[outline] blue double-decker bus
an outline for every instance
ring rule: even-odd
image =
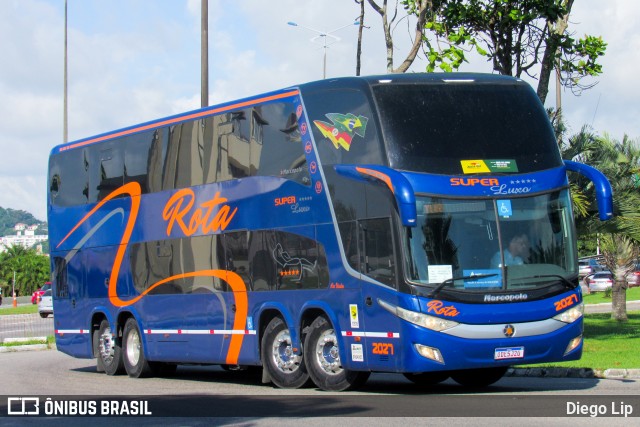
[[[72,356],[97,359],[97,369],[111,375],[123,373],[136,377],[173,372],[179,364],[215,364],[230,367],[263,367],[263,381],[294,389],[311,381],[322,390],[345,390],[362,384],[372,371],[401,373],[414,382],[430,385],[451,378],[462,385],[485,386],[499,380],[511,365],[576,360],[582,355],[583,302],[578,283],[577,243],[566,171],[579,172],[594,181],[601,220],[612,216],[611,187],[601,173],[586,165],[562,160],[549,119],[531,87],[521,80],[502,76],[471,74],[412,74],[333,79],[310,83],[154,121],[54,147],[49,160],[48,207],[57,349]]]

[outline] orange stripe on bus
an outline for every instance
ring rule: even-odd
[[[233,272],[225,270],[203,270],[175,275],[161,280],[148,287],[145,291],[136,297],[125,301],[120,298],[117,293],[117,282],[120,270],[139,211],[141,190],[140,185],[136,182],[131,182],[119,188],[107,196],[76,224],[57,246],[58,247],[65,241],[86,221],[108,201],[122,194],[130,194],[132,203],[130,214],[113,264],[108,287],[108,296],[111,303],[117,307],[124,307],[134,304],[155,288],[172,281],[183,278],[208,276],[217,277],[227,282],[232,290],[236,307],[233,330],[245,330],[248,307],[248,299],[246,289],[246,285],[240,276]],[[244,336],[234,334],[231,338],[226,360],[226,364],[237,364]]]
[[[226,106],[207,110],[169,119],[163,121],[145,125],[111,134],[105,135],[80,142],[74,143],[61,147],[60,152],[119,137],[163,126],[177,123],[182,121],[199,118],[216,114],[235,109],[289,97],[300,94],[298,90],[293,90],[288,92],[283,93],[252,100],[241,102]]]
[[[371,176],[378,179],[382,181],[386,184],[393,194],[395,193],[391,179],[388,175],[378,171],[366,168],[356,167],[357,171],[363,174]]]

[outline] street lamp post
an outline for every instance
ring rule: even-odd
[[[338,42],[340,38],[332,34],[342,29],[349,27],[353,25],[359,25],[359,21],[356,20],[355,22],[334,29],[330,31],[322,31],[293,22],[286,23],[291,26],[300,27],[308,30],[318,34],[318,35],[309,40],[313,43],[316,43],[321,40],[323,52],[323,79],[327,78],[326,77],[326,72],[327,50],[329,46]],[[327,38],[331,38],[330,42]]]

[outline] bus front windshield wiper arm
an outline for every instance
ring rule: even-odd
[[[454,281],[459,280],[477,279],[490,277],[497,276],[497,273],[490,274],[485,274],[466,276],[462,276],[448,279],[444,281],[439,284],[427,295],[429,298],[433,298],[446,286],[453,283]]]
[[[574,289],[579,285],[577,284],[572,282],[564,276],[555,274],[547,274],[543,275],[539,275],[531,276],[533,278],[557,278],[569,289]],[[572,276],[573,279],[576,276]]]

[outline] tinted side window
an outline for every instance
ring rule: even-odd
[[[226,262],[226,269],[239,275],[243,280],[248,288],[251,289],[251,280],[249,270],[249,250],[248,245],[249,231],[239,231],[237,232],[228,233],[223,236]]]
[[[251,155],[252,163],[252,174],[266,176],[274,176],[296,181],[305,185],[310,185],[309,174],[303,149],[296,115],[293,103],[272,103],[255,107],[252,111],[252,133],[258,142],[252,149]]]
[[[360,221],[360,226],[363,260],[362,258],[361,271],[366,275],[386,284],[393,285],[395,282],[395,261],[393,247],[393,241],[391,229],[391,223],[389,218],[372,219]]]
[[[282,232],[276,232],[276,239],[275,246],[272,253],[277,266],[277,278],[278,282],[277,287],[279,290],[302,289],[317,289],[320,285],[320,276],[318,266],[327,263],[324,254],[320,251],[316,241],[305,237],[290,233]]]
[[[88,160],[86,154],[86,150],[77,149],[54,155],[50,158],[49,175],[49,194],[52,204],[59,206],[70,206],[83,204],[87,203],[89,190],[88,175]]]
[[[106,143],[98,144],[88,147],[89,157],[89,203],[98,202],[123,185],[124,172],[123,153],[122,145],[120,140],[114,140]]]
[[[149,174],[155,161],[155,157],[162,154],[162,150],[158,143],[160,130],[155,131],[145,132],[133,135],[126,138],[122,141],[124,149],[124,180],[125,184],[134,181],[139,183],[143,194],[150,192],[151,183]]]
[[[66,260],[62,257],[53,257],[53,276],[55,279],[55,293],[57,298],[67,298],[69,293],[68,287],[67,274],[67,264]]]
[[[204,143],[203,138],[202,125],[200,120],[194,120],[177,124],[168,128],[168,145],[165,159],[163,175],[163,190],[172,189],[183,188],[202,183],[202,156]]]
[[[157,283],[169,277],[176,277],[173,281],[165,283],[153,289],[149,294],[210,293],[226,289],[226,284],[219,278],[205,275],[194,277],[186,277],[187,273],[206,270],[225,270],[224,249],[222,245],[222,235],[209,235],[190,238],[177,239],[162,241],[151,241],[132,245],[130,249],[130,261],[134,284],[137,291],[142,292]]]

